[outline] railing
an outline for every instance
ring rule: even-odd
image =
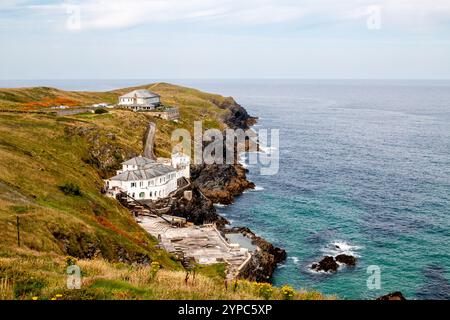
[[[171,222],[165,218],[164,219],[163,215],[148,205],[139,201],[135,199],[131,196],[124,192],[120,192],[119,195],[123,197],[131,199],[134,202],[141,206],[150,211],[150,213],[155,215],[159,217],[168,223],[171,224]]]

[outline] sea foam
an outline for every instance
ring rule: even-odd
[[[360,257],[360,256],[357,251],[361,249],[363,247],[356,245],[352,245],[345,241],[340,240],[336,240],[331,243],[321,250],[324,254],[330,255],[334,257],[338,255],[343,254],[350,255],[356,257]]]

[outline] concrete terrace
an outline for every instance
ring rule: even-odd
[[[160,243],[163,248],[169,252],[174,253],[182,253],[187,258],[194,258],[198,264],[211,264],[223,262],[228,263],[227,278],[231,279],[237,276],[240,270],[251,258],[251,254],[248,249],[242,247],[238,244],[230,243],[224,239],[214,225],[209,224],[201,226],[188,226],[180,228],[169,226],[171,225],[159,218],[146,216],[141,219],[140,224],[147,232],[160,239]]]

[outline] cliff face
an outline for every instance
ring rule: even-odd
[[[247,111],[232,98],[228,98],[223,101],[212,100],[212,102],[220,108],[222,109],[226,109],[230,111],[227,115],[225,115],[223,119],[227,126],[233,129],[243,129],[245,130],[256,123],[257,118],[250,116]]]
[[[253,189],[256,185],[246,179],[246,170],[241,164],[227,165],[191,165],[191,179],[194,185],[200,189],[206,197],[215,203],[219,203],[228,205],[234,203],[234,197],[241,194],[248,189]]]
[[[238,154],[233,150],[235,162],[234,164],[191,165],[191,179],[194,185],[200,189],[205,196],[215,203],[219,203],[228,205],[234,203],[234,197],[242,194],[245,190],[254,188],[255,186],[252,182],[248,181],[246,177],[247,170],[242,165],[237,162]],[[229,110],[224,117],[224,121],[227,126],[232,129],[238,129],[247,130],[256,122],[256,118],[250,116],[244,108],[231,98],[227,98],[222,101],[213,100],[212,102],[220,108]],[[224,154],[227,154],[226,146],[224,145]]]
[[[224,225],[228,223],[228,221],[219,215],[213,205],[212,201],[203,195],[199,188],[192,185],[191,186],[177,193],[168,200],[164,199],[158,201],[154,204],[155,208],[163,210],[165,211],[162,213],[186,218],[190,222],[199,225],[207,223],[215,223],[219,225]],[[184,195],[184,191],[190,191],[191,195],[188,200]]]

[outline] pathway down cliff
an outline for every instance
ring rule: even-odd
[[[146,134],[144,144],[144,157],[155,160],[156,158],[155,154],[154,153],[154,139],[155,137],[156,127],[155,123],[151,122],[150,121]]]

